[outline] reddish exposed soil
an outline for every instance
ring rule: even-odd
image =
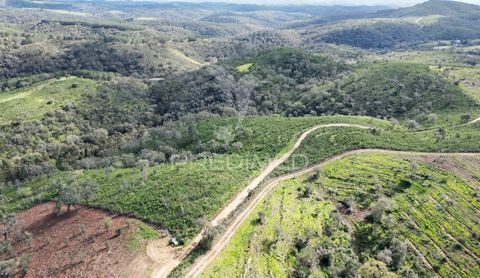
[[[134,220],[127,217],[109,213],[101,210],[83,207],[79,207],[68,212],[63,207],[63,213],[57,217],[53,212],[54,203],[45,203],[16,214],[17,223],[14,233],[9,237],[19,258],[26,253],[31,254],[31,259],[26,277],[124,277],[128,270],[130,263],[136,258],[136,254],[128,250],[126,243],[129,236],[135,229]],[[30,246],[22,239],[25,230],[33,234],[33,239]],[[107,215],[113,220],[107,233],[104,223],[104,219]],[[10,259],[4,254],[0,254],[1,260]],[[121,234],[116,236],[116,229],[122,228]],[[20,276],[20,271],[16,272],[15,276]]]

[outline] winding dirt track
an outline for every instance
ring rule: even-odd
[[[336,123],[332,124],[324,124],[315,126],[303,132],[292,147],[280,157],[273,160],[264,168],[258,176],[254,179],[239,193],[229,202],[227,206],[222,209],[211,221],[211,225],[215,227],[224,220],[243,203],[251,191],[258,187],[258,186],[271,172],[288,159],[310,133],[321,128],[338,127],[342,127],[366,129],[369,129],[373,127],[353,124]],[[147,255],[159,263],[155,267],[152,277],[158,278],[167,276],[174,268],[180,264],[181,260],[187,256],[198,244],[202,238],[203,234],[201,232],[187,245],[181,249],[173,250],[173,248],[168,249],[168,247],[160,248],[149,248],[152,246],[158,246],[158,242],[154,241],[147,248]],[[166,256],[158,253],[171,252],[171,256]],[[160,256],[163,260],[161,261],[157,260]],[[198,261],[199,261],[205,257],[201,257]],[[196,262],[194,266],[198,266]]]
[[[353,154],[364,153],[384,153],[397,154],[401,153],[430,154],[440,154],[438,153],[404,152],[378,149],[364,149],[347,152],[333,157],[321,163],[271,179],[266,184],[245,209],[239,213],[224,231],[222,235],[217,239],[211,249],[205,254],[197,259],[185,277],[194,277],[199,276],[202,272],[224,248],[229,242],[238,228],[254,209],[256,205],[266,197],[276,185],[283,181],[316,171],[320,167],[326,164]],[[301,144],[310,133],[321,128],[338,127],[369,129],[373,127],[354,124],[337,123],[335,124],[328,124],[318,125],[309,129],[302,133],[295,143],[286,153],[270,162],[253,181],[240,192],[236,196],[210,223],[214,227],[223,221],[243,203],[244,203],[250,192],[258,187],[263,180],[275,169],[289,158]],[[196,247],[204,234],[200,233],[187,245],[181,249],[167,251],[171,256],[159,254],[165,252],[167,248],[147,248],[148,255],[156,261],[158,262],[151,276],[156,278],[167,277],[170,272]],[[476,155],[476,153],[456,153],[458,155]],[[480,121],[480,118],[478,118],[466,124],[472,124]],[[162,262],[154,259],[162,256]],[[449,153],[450,155],[454,155],[454,153]],[[151,245],[156,244],[155,241]]]

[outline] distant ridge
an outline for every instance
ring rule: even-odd
[[[388,17],[408,17],[436,15],[448,16],[465,17],[480,17],[480,6],[456,1],[440,0],[430,0],[411,7],[403,8],[387,11],[381,11],[374,14],[375,17],[383,16]]]
[[[8,6],[19,8],[38,8],[61,9],[73,9],[75,4],[93,5],[97,7],[108,8],[119,10],[136,8],[147,9],[185,9],[190,10],[201,9],[217,11],[244,12],[271,11],[275,11],[297,13],[302,13],[316,16],[327,15],[334,13],[372,13],[391,8],[387,6],[373,6],[361,5],[357,6],[331,5],[270,5],[248,4],[241,4],[222,2],[163,2],[141,1],[128,1],[114,0],[110,1],[102,0],[79,0],[75,1],[67,0],[60,0],[53,2],[47,2],[28,0],[6,0]]]

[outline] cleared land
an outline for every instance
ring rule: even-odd
[[[474,99],[478,102],[480,102],[480,69],[473,67],[446,67],[432,66],[431,68],[437,71],[450,80],[456,84]]]
[[[19,261],[12,261],[12,267],[18,269],[14,277],[21,276],[23,270],[28,270],[26,277],[122,277],[127,274],[131,277],[144,277],[148,275],[148,267],[151,263],[145,255],[146,241],[150,239],[156,238],[160,235],[155,229],[132,218],[95,209],[83,207],[73,208],[68,213],[66,207],[63,208],[63,213],[57,217],[54,213],[54,203],[45,203],[16,214],[17,224],[9,239],[11,246],[4,241],[1,242],[7,252],[0,254],[2,260],[8,258],[11,252],[19,254]],[[107,231],[104,220],[108,217],[111,221]],[[136,265],[135,273],[131,271],[130,265]],[[22,261],[27,262],[25,268],[22,269]]]
[[[18,118],[23,118],[27,121],[39,119],[44,115],[49,112],[57,111],[62,107],[70,102],[74,102],[79,99],[82,95],[94,92],[96,87],[94,81],[86,79],[76,78],[62,78],[43,82],[32,87],[16,90],[12,92],[4,92],[0,94],[0,124],[5,124],[14,121]]]
[[[249,72],[253,65],[253,63],[249,63],[241,65],[237,67],[236,66],[236,70],[240,73],[245,73]]]
[[[426,164],[422,161],[462,161],[454,165],[471,175],[478,175],[480,167],[477,163],[480,156],[468,155],[450,155],[400,153],[386,152],[391,154],[366,154],[354,155],[322,165],[307,175],[281,183],[267,199],[252,210],[243,220],[236,233],[228,229],[226,238],[222,237],[214,246],[212,253],[216,253],[218,245],[226,246],[226,241],[233,238],[228,246],[205,272],[204,277],[252,276],[259,277],[285,277],[301,272],[310,275],[329,275],[361,266],[369,257],[374,258],[383,250],[390,248],[394,238],[406,243],[407,251],[400,266],[389,265],[389,271],[399,272],[408,270],[425,275],[438,275],[444,277],[472,277],[478,275],[478,258],[480,250],[476,236],[480,227],[478,220],[480,201],[477,196],[479,188],[479,181],[465,181],[452,174]],[[373,222],[368,218],[375,210],[377,202],[383,195],[392,200],[393,206],[380,222]],[[304,240],[304,245],[298,245]]]

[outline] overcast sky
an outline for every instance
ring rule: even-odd
[[[422,0],[159,0],[162,2],[180,1],[191,2],[225,2],[240,3],[263,4],[275,4],[279,5],[290,4],[306,4],[329,5],[372,5],[399,6],[411,6],[418,3],[423,2]],[[462,0],[462,2],[470,3],[480,5],[480,0]]]

